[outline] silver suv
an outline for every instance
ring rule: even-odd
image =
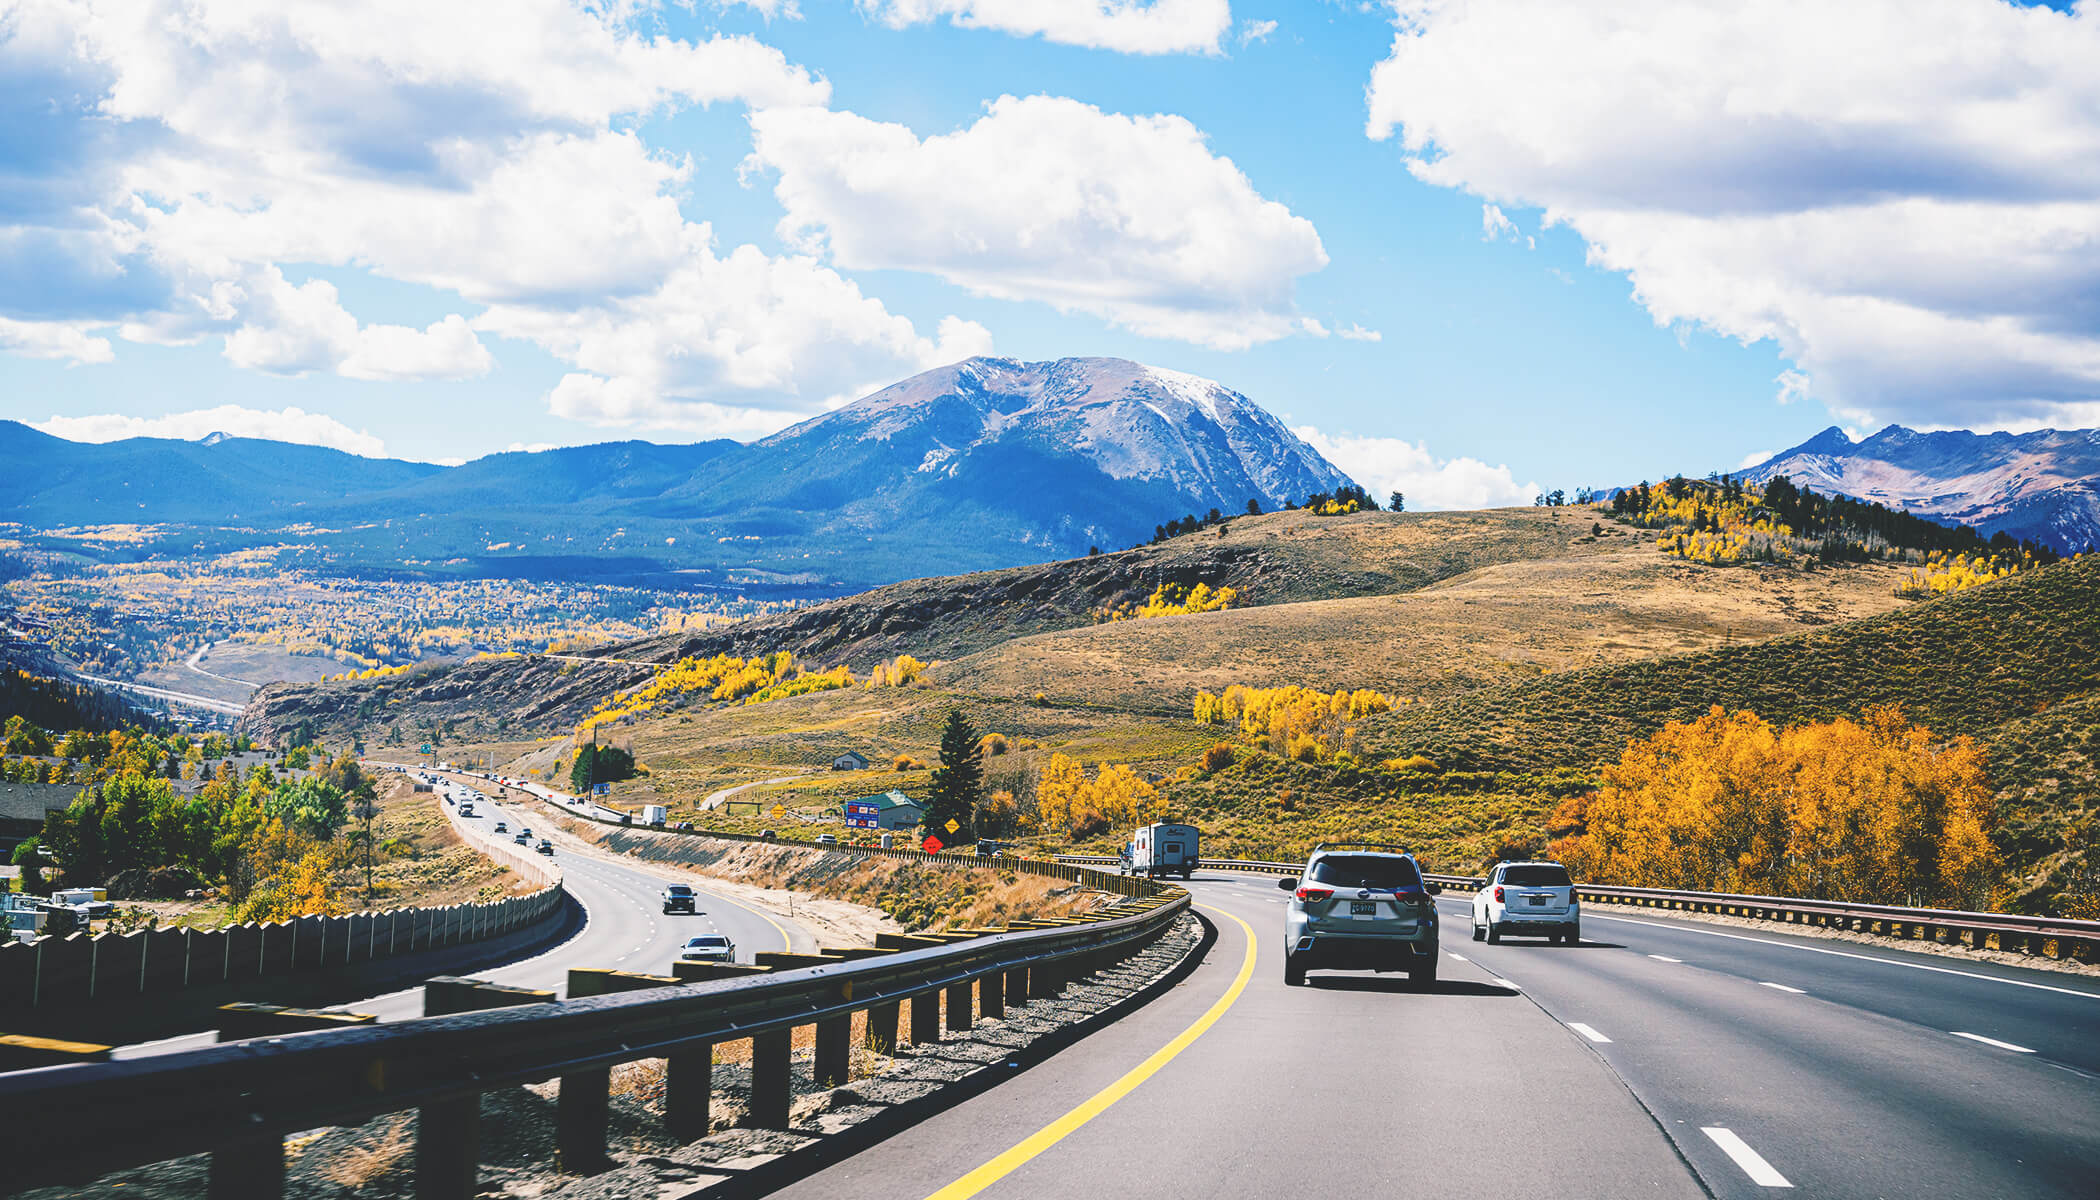
[[[1434,983],[1438,958],[1438,925],[1434,897],[1442,889],[1434,883],[1425,883],[1413,857],[1398,846],[1376,843],[1321,843],[1309,858],[1303,877],[1279,879],[1278,888],[1294,893],[1286,912],[1285,983],[1302,987],[1308,969],[1406,971],[1416,986]]]

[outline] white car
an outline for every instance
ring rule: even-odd
[[[726,936],[715,934],[695,936],[689,939],[680,950],[679,961],[688,962],[735,962],[735,944]]]
[[[1565,867],[1557,862],[1533,861],[1499,863],[1473,898],[1472,939],[1498,944],[1505,935],[1542,936],[1555,943],[1579,944],[1580,899]]]

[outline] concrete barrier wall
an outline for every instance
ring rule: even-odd
[[[564,912],[559,870],[528,855],[491,854],[541,887],[533,892],[485,903],[299,918],[290,922],[240,925],[212,931],[175,929],[41,939],[33,943],[0,943],[0,1030],[7,1028],[7,1012],[111,1004],[140,997],[308,973],[511,936],[560,918]]]

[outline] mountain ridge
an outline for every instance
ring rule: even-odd
[[[1159,521],[1215,507],[1236,513],[1251,499],[1270,509],[1351,481],[1253,400],[1211,380],[1115,358],[1040,360],[977,358],[933,369],[753,443],[714,441],[668,445],[633,440],[485,456],[457,466],[362,458],[332,449],[214,435],[198,442],[140,438],[107,443],[70,443],[16,422],[0,422],[0,461],[35,465],[0,482],[0,507],[10,520],[46,530],[105,524],[215,528],[214,546],[271,545],[266,536],[295,526],[311,560],[335,567],[503,575],[506,562],[544,570],[610,556],[636,577],[677,572],[682,583],[728,589],[841,594],[901,579],[1037,563],[1143,542]]]
[[[2069,553],[2100,546],[2100,430],[2039,430],[2026,433],[1916,430],[1892,424],[1857,442],[1836,425],[1737,474],[1747,482],[1760,483],[1784,474],[1801,487],[1878,503],[1946,523],[1969,525],[1986,534],[2003,532]]]

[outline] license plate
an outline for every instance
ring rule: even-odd
[[[1536,906],[1544,906],[1547,902],[1547,898],[1540,896],[1529,897],[1529,904]]]
[[[1350,912],[1352,916],[1372,916],[1377,914],[1376,902],[1367,900],[1353,900],[1350,905]]]

